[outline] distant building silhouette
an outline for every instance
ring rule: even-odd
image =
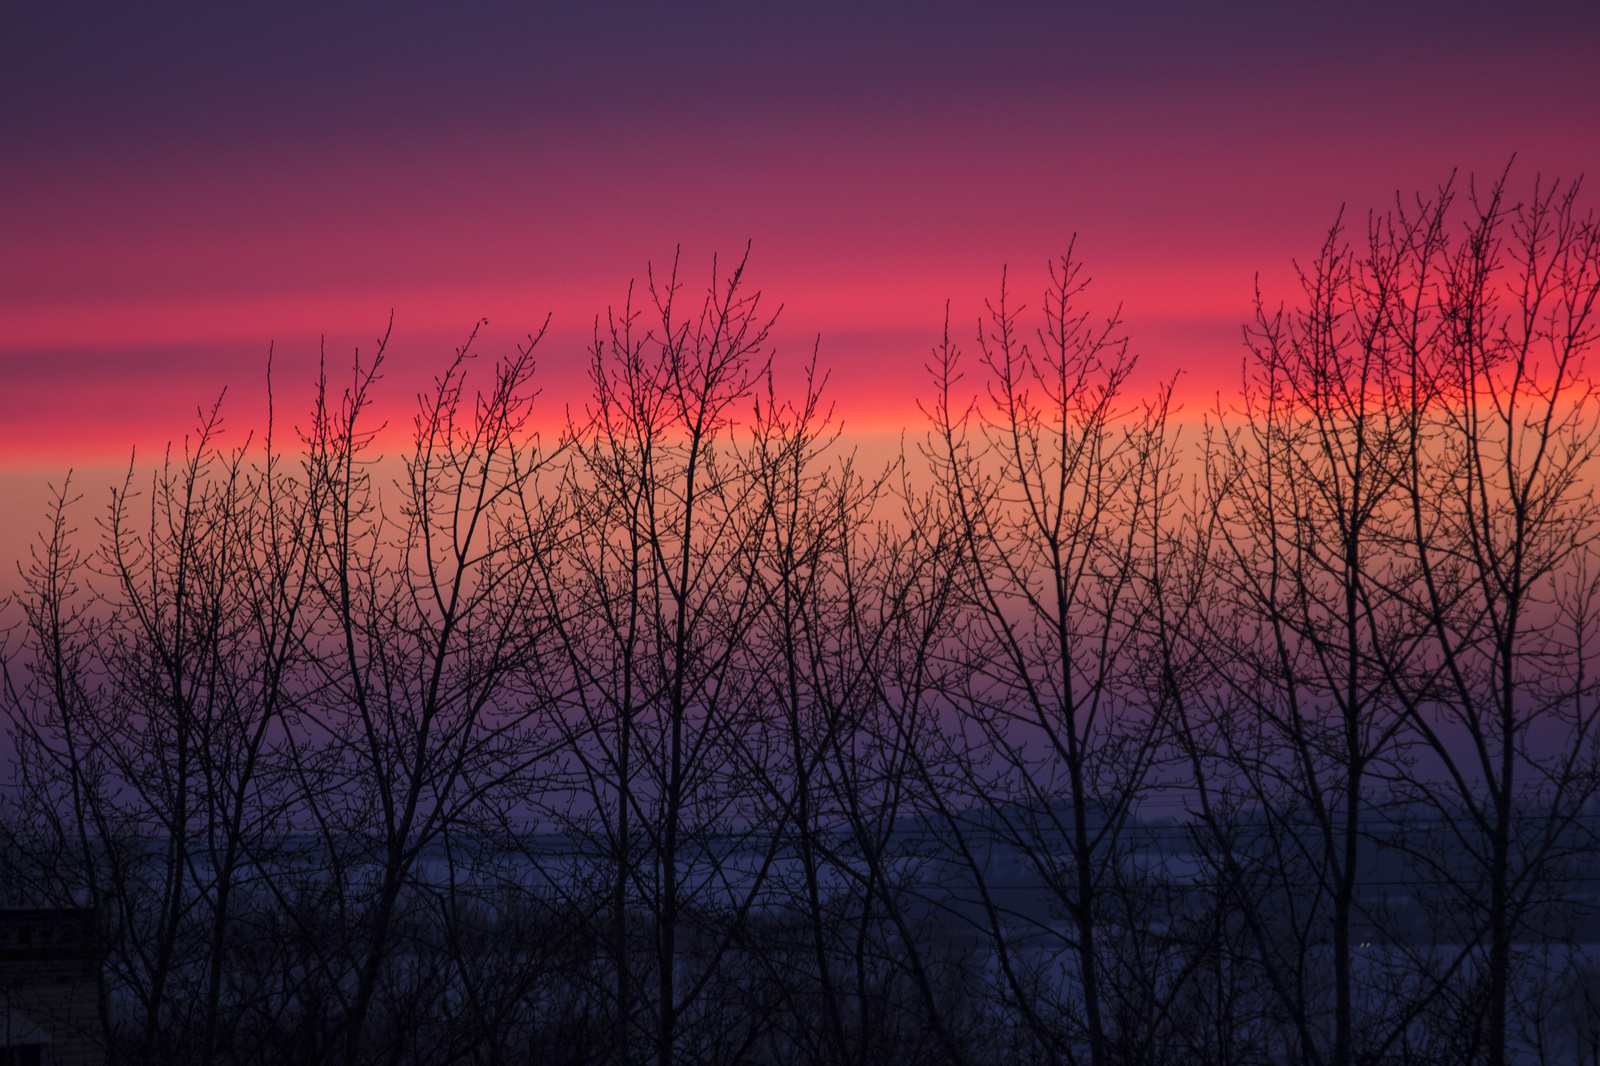
[[[106,1043],[101,1014],[102,974],[94,910],[84,909],[0,908],[0,1066],[99,1066],[106,1061]]]

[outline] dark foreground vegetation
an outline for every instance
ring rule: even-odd
[[[1600,516],[1593,491],[1599,410],[1585,358],[1596,343],[1600,232],[1567,186],[1539,185],[1515,203],[1502,186],[1402,202],[1355,233],[1334,229],[1287,310],[1265,302],[1249,329],[1241,392],[1178,422],[1167,389],[1130,399],[1131,355],[1118,327],[1083,310],[1084,275],[1070,254],[1054,266],[1042,302],[1001,292],[970,341],[949,330],[932,357],[925,426],[898,464],[868,470],[835,438],[820,380],[782,396],[768,377],[767,317],[738,268],[697,293],[672,274],[598,323],[588,408],[559,432],[536,433],[534,344],[488,368],[460,353],[421,400],[404,465],[378,466],[368,409],[383,354],[318,387],[310,416],[236,451],[220,445],[215,415],[158,469],[89,504],[64,487],[9,615],[3,702],[13,755],[0,870],[13,905],[95,907],[101,927],[114,1060],[141,1063],[794,1063],[1306,1064],[1600,1062],[1600,747]]]

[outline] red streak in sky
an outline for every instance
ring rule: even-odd
[[[1313,255],[1343,202],[1358,237],[1368,210],[1389,205],[1395,189],[1428,190],[1458,167],[1495,175],[1518,149],[1527,169],[1572,176],[1596,160],[1597,105],[1592,92],[1553,107],[1534,60],[1516,61],[1531,71],[1512,100],[1429,80],[1428,70],[1368,71],[1360,81],[1289,79],[1274,93],[1252,83],[1158,84],[1114,98],[984,100],[968,106],[860,101],[790,112],[721,110],[608,124],[431,127],[113,147],[106,156],[68,147],[0,162],[0,226],[7,238],[0,264],[0,451],[11,466],[101,459],[179,436],[226,385],[236,425],[259,425],[268,348],[273,346],[280,410],[301,411],[324,337],[330,365],[342,368],[396,316],[385,414],[403,420],[410,398],[481,317],[491,320],[479,350],[493,356],[555,315],[540,358],[552,410],[583,401],[586,348],[594,323],[652,263],[660,276],[681,244],[685,284],[703,287],[715,252],[726,268],[752,240],[751,280],[782,313],[775,336],[781,366],[799,366],[817,341],[838,410],[850,425],[882,431],[921,425],[915,406],[949,301],[953,336],[969,347],[979,313],[1007,267],[1014,299],[1037,305],[1047,263],[1073,240],[1095,279],[1087,303],[1102,315],[1120,308],[1142,367],[1138,390],[1175,376],[1187,410],[1203,409],[1236,384],[1257,281],[1270,302],[1295,299],[1293,260]]]

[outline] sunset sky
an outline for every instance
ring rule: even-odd
[[[1076,233],[1102,311],[1121,303],[1146,385],[1181,369],[1184,403],[1202,408],[1236,382],[1256,275],[1269,299],[1292,298],[1293,259],[1311,257],[1342,204],[1357,223],[1400,190],[1430,189],[1455,170],[1494,177],[1515,154],[1515,179],[1600,172],[1600,4],[1249,3],[1245,4],[586,4],[563,15],[512,4],[305,6],[5,4],[0,23],[0,506],[20,507],[27,487],[70,465],[104,467],[183,433],[226,384],[235,427],[259,422],[269,345],[281,404],[299,416],[322,336],[336,366],[395,322],[387,395],[397,413],[478,318],[489,318],[481,351],[492,356],[554,314],[540,364],[550,398],[581,401],[584,347],[597,313],[679,246],[691,282],[752,241],[752,280],[783,311],[775,344],[792,366],[816,340],[846,425],[876,433],[910,424],[947,298],[961,340],[1007,264],[1015,291],[1036,305],[1046,263]]]

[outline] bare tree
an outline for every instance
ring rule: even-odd
[[[1113,1047],[1138,1035],[1111,1031],[1119,959],[1107,918],[1113,889],[1160,752],[1161,723],[1131,673],[1144,629],[1142,614],[1159,496],[1166,490],[1165,400],[1152,407],[1124,406],[1123,392],[1134,365],[1115,315],[1096,323],[1079,305],[1088,280],[1070,252],[1052,267],[1041,329],[1029,340],[1004,287],[978,332],[984,392],[968,405],[958,399],[959,351],[947,338],[936,354],[932,441],[926,451],[943,504],[951,514],[962,562],[961,646],[952,646],[947,698],[959,712],[967,744],[943,819],[970,870],[1010,997],[1053,1061],[1072,1061],[1082,1050],[1096,1066],[1112,1061]],[[988,851],[997,844],[1014,850],[1067,920],[1065,933],[986,887]],[[1025,972],[1029,954],[1014,947],[1025,937],[1058,942],[1067,959],[1059,968],[1068,993],[1053,975]],[[968,806],[983,812],[974,819],[955,816]]]
[[[7,709],[28,813],[47,822],[54,868],[36,872],[32,888],[95,906],[107,921],[113,963],[139,1003],[142,1020],[134,1042],[139,1060],[214,1059],[223,1026],[225,954],[251,899],[250,887],[275,834],[283,800],[273,752],[303,653],[312,502],[302,485],[285,473],[269,427],[264,449],[253,465],[249,444],[227,454],[216,447],[221,418],[214,407],[180,457],[170,454],[151,479],[147,509],[139,509],[134,470],[112,494],[99,548],[87,553],[74,544],[65,493],[57,497],[52,528],[28,573],[24,601],[28,642],[16,664],[29,678],[24,688],[8,687]],[[69,823],[46,813],[64,801]]]
[[[1473,1056],[1499,1066],[1511,1055],[1513,1003],[1518,999],[1518,939],[1548,939],[1562,854],[1594,845],[1577,821],[1596,789],[1596,710],[1592,664],[1600,574],[1595,565],[1600,516],[1591,479],[1600,430],[1586,356],[1595,345],[1600,281],[1600,227],[1578,207],[1578,185],[1536,182],[1529,201],[1510,203],[1504,176],[1482,193],[1472,192],[1462,233],[1439,250],[1437,285],[1426,294],[1439,326],[1412,352],[1411,389],[1403,398],[1409,423],[1402,474],[1409,522],[1401,541],[1419,572],[1412,608],[1430,636],[1430,683],[1408,685],[1409,722],[1431,757],[1408,777],[1413,797],[1437,818],[1436,846],[1415,850],[1436,882],[1448,887],[1442,926],[1472,949],[1470,966],[1456,984],[1457,1021]],[[1447,186],[1423,216],[1450,219],[1451,191]]]
[[[447,830],[469,827],[536,763],[541,705],[522,688],[548,628],[534,585],[555,524],[537,492],[539,473],[550,460],[531,425],[535,337],[494,368],[491,386],[474,396],[465,390],[471,338],[419,402],[410,452],[392,504],[374,488],[368,462],[372,437],[360,420],[383,357],[382,347],[337,406],[327,402],[325,385],[308,439],[311,473],[325,500],[317,531],[318,634],[315,718],[324,738],[300,760],[305,823],[331,858],[359,844],[361,867],[335,869],[362,931],[344,1021],[344,1061],[358,1063],[369,1054],[368,1014],[394,950],[395,924],[407,894],[420,890],[422,859]]]
[[[732,933],[756,900],[783,829],[754,820],[759,778],[747,770],[760,751],[764,717],[751,678],[751,630],[769,606],[769,592],[752,578],[769,543],[773,515],[739,437],[753,411],[756,386],[766,376],[764,347],[771,321],[744,287],[744,261],[724,277],[715,271],[705,297],[684,313],[685,292],[676,272],[650,286],[649,325],[630,301],[597,335],[592,355],[593,403],[561,492],[573,505],[571,542],[560,566],[547,579],[570,680],[569,751],[581,769],[580,791],[568,813],[575,833],[590,840],[608,870],[616,1011],[614,1044],[618,1062],[632,1061],[636,1036],[646,1036],[656,1062],[669,1066],[684,1040],[710,1039],[717,1018],[697,1011],[733,945]],[[652,977],[648,985],[633,973],[633,912],[646,916]],[[754,869],[740,867],[745,850],[754,849]],[[737,1044],[751,1035],[716,1034]]]
[[[1208,780],[1207,801],[1250,813],[1249,828],[1203,810],[1209,850],[1221,876],[1239,879],[1238,898],[1256,943],[1258,964],[1293,1022],[1297,1051],[1307,1062],[1345,1064],[1382,1050],[1407,1029],[1416,1005],[1377,994],[1377,974],[1357,972],[1358,941],[1373,939],[1380,915],[1363,908],[1362,879],[1372,877],[1372,830],[1385,781],[1404,757],[1405,701],[1391,686],[1423,655],[1424,629],[1402,596],[1412,568],[1392,542],[1402,516],[1404,447],[1412,427],[1400,397],[1411,380],[1407,356],[1418,321],[1408,302],[1426,287],[1441,233],[1435,226],[1395,226],[1391,219],[1375,219],[1362,255],[1353,253],[1336,223],[1315,262],[1301,274],[1304,304],[1292,314],[1259,306],[1237,424],[1226,410],[1213,424],[1207,446],[1208,507],[1214,517],[1217,606],[1211,613],[1216,661],[1214,762],[1195,766]]]

